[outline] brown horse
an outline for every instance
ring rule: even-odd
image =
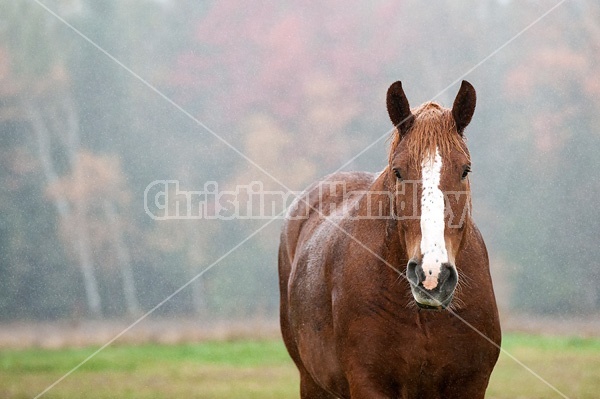
[[[464,80],[451,110],[430,102],[411,110],[400,82],[394,83],[387,92],[387,109],[395,128],[387,167],[379,174],[359,172],[333,174],[309,187],[291,206],[282,232],[279,253],[281,308],[280,321],[285,344],[300,373],[301,398],[439,398],[483,398],[491,372],[498,358],[501,334],[485,244],[471,217],[469,180],[470,158],[462,133],[474,114],[476,98],[475,89]]]

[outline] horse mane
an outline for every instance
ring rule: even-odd
[[[412,126],[408,133],[401,137],[396,128],[392,134],[390,148],[388,156],[390,164],[399,144],[401,144],[407,148],[411,167],[420,168],[422,159],[434,155],[437,147],[441,157],[448,155],[453,149],[457,149],[463,153],[469,160],[470,158],[462,135],[458,134],[455,121],[453,117],[450,109],[445,108],[434,102],[426,102],[417,108],[412,110],[414,117],[414,121]]]

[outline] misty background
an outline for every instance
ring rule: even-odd
[[[292,190],[302,190],[313,181],[336,170],[375,141],[380,140],[343,169],[378,172],[385,167],[390,123],[385,106],[385,93],[390,83],[401,79],[412,107],[432,99],[450,107],[459,86],[446,87],[467,73],[479,96],[475,116],[466,133],[473,160],[473,213],[487,243],[501,313],[597,317],[600,304],[600,209],[598,203],[600,191],[600,3],[590,0],[568,0],[478,66],[481,62],[555,5],[557,1],[410,1],[308,2],[129,0],[46,0],[41,2],[114,58],[110,58],[34,1],[0,0],[0,321],[129,318],[144,314],[264,225],[269,220],[152,220],[144,210],[144,189],[155,180],[178,180],[183,190],[202,190],[207,181],[217,181],[221,190],[260,180],[265,190],[286,190],[214,136],[221,136]],[[156,316],[188,317],[205,321],[278,317],[277,250],[281,220],[275,220],[154,312]],[[144,79],[177,106],[140,81]]]

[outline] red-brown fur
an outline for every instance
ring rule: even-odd
[[[403,91],[388,92],[388,111],[398,130],[390,148],[389,165],[380,175],[358,172],[333,174],[308,188],[290,211],[282,232],[279,253],[282,334],[287,348],[301,375],[301,398],[363,398],[367,399],[388,398],[483,398],[490,374],[497,360],[501,335],[485,244],[469,213],[462,227],[448,233],[461,283],[454,295],[453,308],[438,311],[421,309],[414,305],[410,286],[403,274],[408,260],[415,256],[414,249],[419,232],[418,221],[400,221],[392,216],[403,211],[396,209],[400,197],[397,192],[399,183],[391,169],[401,166],[409,177],[419,178],[418,163],[410,159],[432,149],[428,141],[435,140],[444,160],[441,189],[469,189],[468,184],[453,177],[458,166],[470,160],[461,134],[471,117],[475,99],[462,91],[473,89],[463,86],[452,111],[428,104],[410,113]],[[366,192],[372,194],[370,200],[381,205],[385,218],[354,218],[368,213]],[[346,213],[331,214],[331,204],[340,205],[344,202],[353,204]],[[423,139],[423,132],[431,132],[423,123],[440,126],[439,134]],[[343,184],[346,192],[358,192],[354,196],[343,198]],[[391,203],[386,192],[393,192]],[[393,106],[397,103],[401,105],[395,112]],[[402,125],[404,118],[411,123]],[[439,111],[429,112],[431,106]]]

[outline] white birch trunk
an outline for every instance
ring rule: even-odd
[[[54,204],[60,217],[68,224],[74,225],[76,230],[71,236],[74,247],[79,259],[79,264],[83,277],[88,308],[93,317],[102,317],[101,301],[94,271],[90,248],[89,235],[87,227],[85,211],[79,203],[76,207],[74,220],[68,201],[60,191],[54,199]],[[59,179],[54,167],[51,152],[51,134],[39,109],[33,104],[28,104],[26,108],[30,110],[31,125],[37,140],[39,158],[48,186],[54,183]],[[68,123],[69,136],[76,136],[77,124]],[[73,154],[77,152],[77,148],[69,148],[71,167],[75,167]],[[76,139],[70,143],[79,143]],[[74,118],[74,115],[69,115],[69,118]],[[76,222],[71,224],[70,221]]]
[[[114,205],[111,201],[105,200],[103,204],[105,214],[107,218],[117,257],[118,265],[121,274],[123,285],[124,295],[128,314],[131,316],[138,316],[140,313],[140,307],[137,298],[131,263],[131,259],[129,250],[124,241],[122,231]]]
[[[185,224],[187,236],[186,251],[188,267],[189,273],[190,273],[189,278],[194,278],[197,274],[201,272],[200,266],[204,257],[202,255],[201,251],[202,243],[200,242],[196,228],[195,229],[197,221],[189,221],[181,221]],[[205,315],[207,311],[205,290],[203,278],[199,278],[191,284],[192,292],[192,302],[194,313],[198,315]]]

